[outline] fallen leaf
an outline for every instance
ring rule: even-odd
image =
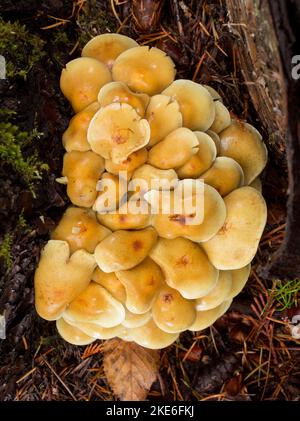
[[[104,369],[108,383],[116,396],[121,400],[136,401],[145,400],[152,384],[156,380],[159,367],[159,351],[147,349],[138,345],[133,342],[128,342],[118,339],[114,339],[106,341],[103,347],[104,359]]]

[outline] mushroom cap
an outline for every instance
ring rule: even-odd
[[[126,310],[126,315],[125,319],[121,325],[127,328],[135,328],[140,327],[148,323],[151,318],[151,312],[149,311],[145,313],[141,314],[136,314]]]
[[[99,110],[100,106],[99,102],[93,102],[88,106],[78,113],[74,115],[70,121],[69,125],[62,137],[63,145],[67,152],[74,151],[79,151],[84,152],[90,150],[90,145],[87,140],[87,132],[89,124],[91,120],[95,113]]]
[[[212,97],[215,103],[216,102],[218,101],[223,102],[223,100],[220,94],[212,87],[204,84],[205,85],[202,85],[210,94]]]
[[[128,329],[128,339],[135,342],[139,345],[151,349],[161,349],[166,347],[172,344],[179,337],[179,333],[169,333],[161,331],[151,318],[148,323],[140,327],[132,329]]]
[[[197,131],[193,133],[196,135],[198,142],[198,152],[191,157],[185,164],[176,170],[179,177],[182,178],[196,178],[198,177],[209,168],[210,168],[216,158],[217,154],[217,151],[214,140],[206,133]]]
[[[251,187],[247,186],[236,189],[224,198],[227,211],[227,215],[223,226],[215,236],[202,245],[213,265],[220,270],[230,270],[239,269],[250,263],[255,255],[262,234],[266,223],[267,213],[266,205],[264,199],[260,193]]]
[[[162,94],[170,96],[178,102],[183,119],[183,126],[192,130],[207,131],[211,126],[215,117],[215,108],[213,99],[209,92],[201,85],[190,80],[182,79],[178,79],[165,89]]]
[[[159,169],[149,164],[144,164],[135,170],[132,176],[132,180],[130,184],[133,186],[134,190],[139,186],[141,187],[148,186],[146,191],[153,189],[158,189],[165,190],[176,188],[178,181],[178,177],[176,171],[172,169],[167,170]]]
[[[221,143],[219,135],[211,130],[207,130],[206,133],[207,134],[211,137],[215,144],[217,152],[217,156],[221,155],[220,154]]]
[[[157,231],[159,236],[164,238],[173,239],[179,237],[184,237],[193,241],[198,242],[206,241],[214,236],[223,225],[226,217],[226,209],[224,201],[216,190],[212,187],[202,183],[203,189],[203,193],[199,188],[192,192],[192,208],[185,202],[181,201],[183,212],[179,212],[171,208],[171,212],[166,212],[162,211],[153,215],[151,224]],[[177,189],[169,195],[178,206],[180,198],[176,200],[175,196]],[[144,196],[147,201],[150,197],[149,194],[153,194],[152,190]],[[179,185],[184,182],[188,179],[180,181]],[[164,191],[160,194],[164,197]],[[184,208],[184,204],[187,204],[187,208]]]
[[[102,87],[99,92],[98,97],[98,101],[102,107],[103,107],[112,103],[126,103],[133,107],[140,116],[140,117],[144,117],[146,109],[148,105],[150,99],[148,95],[144,94],[135,93],[130,90],[127,85],[122,82],[110,82]]]
[[[106,273],[102,271],[99,267],[97,267],[94,272],[92,276],[92,280],[96,283],[100,285],[104,288],[118,301],[123,304],[125,304],[126,300],[126,291],[123,285],[117,277],[115,273]]]
[[[108,33],[94,36],[84,47],[82,51],[82,57],[91,57],[98,60],[103,63],[109,68],[111,69],[116,59],[120,54],[129,49],[138,46],[137,42],[127,36],[116,33]]]
[[[161,289],[152,306],[152,314],[155,324],[162,330],[168,333],[178,333],[187,329],[194,321],[196,317],[195,303],[194,300],[188,300],[182,297],[182,295],[176,290],[166,285]]]
[[[67,323],[75,328],[76,328],[81,331],[86,335],[95,339],[108,340],[120,335],[124,334],[126,329],[125,328],[122,324],[110,328],[106,328],[99,325],[95,323],[87,322],[76,322],[68,320]]]
[[[250,274],[251,268],[251,264],[248,264],[248,265],[242,268],[236,270],[232,270],[231,272],[232,278],[232,285],[231,290],[228,296],[228,299],[232,299],[240,293],[244,287],[245,286]]]
[[[144,228],[150,225],[151,215],[149,210],[149,206],[147,202],[140,199],[135,200],[131,198],[129,201],[120,206],[118,210],[113,212],[105,213],[98,213],[98,219],[103,225],[107,227],[113,231],[119,230],[140,229]],[[140,212],[137,211],[141,208]]]
[[[63,316],[65,320],[69,320],[75,322],[90,322],[98,324],[103,327],[108,328],[116,326],[123,322],[125,318],[125,310],[122,304],[118,301],[104,288],[100,285],[94,282],[90,282],[86,289],[71,302],[64,312]]]
[[[236,161],[231,158],[227,157],[217,157],[212,165],[205,173],[201,174],[201,178],[203,181],[216,189],[222,197],[223,197],[244,184],[244,175],[243,171],[241,167]]]
[[[231,298],[230,293],[232,286],[232,278],[231,271],[219,271],[219,277],[216,285],[211,292],[204,296],[196,300],[196,310],[199,311],[209,310],[217,307],[222,304],[225,300],[229,300]]]
[[[142,262],[149,253],[151,249],[154,245],[157,239],[157,232],[152,228],[148,228],[137,231],[119,230],[114,232],[99,243],[95,250],[95,258],[97,263],[101,270],[107,273],[123,270],[127,270],[132,268]]]
[[[42,250],[40,260],[34,276],[35,298],[35,305],[37,313],[43,318],[47,320],[56,320],[60,318],[68,304],[78,296],[86,288],[90,281],[93,272],[96,265],[94,256],[83,250],[77,250],[70,257],[70,250],[67,242],[58,240],[50,240]]]
[[[260,177],[258,177],[254,179],[249,185],[249,186],[254,188],[260,192],[261,194],[262,192],[262,183]]]
[[[215,118],[212,125],[211,124],[210,130],[218,134],[219,133],[231,125],[231,117],[229,112],[225,105],[221,102],[219,101],[215,101]]]
[[[142,314],[150,310],[159,289],[164,279],[163,273],[158,265],[153,260],[148,257],[146,257],[140,264],[129,270],[116,271],[116,275],[126,289],[126,308],[133,313]]]
[[[155,47],[143,46],[132,48],[122,53],[116,60],[112,69],[113,80],[117,81],[121,81],[127,84],[133,91],[145,93],[152,96],[159,93],[174,81],[175,75],[175,66],[171,58],[167,56],[165,52]]]
[[[60,87],[62,92],[71,104],[75,112],[79,112],[97,100],[98,93],[101,87],[112,80],[111,73],[104,64],[93,58],[81,57],[73,60],[67,63],[65,68],[62,71],[60,81]]]
[[[160,169],[175,169],[180,167],[186,163],[198,150],[199,143],[195,134],[187,128],[181,128],[177,129],[170,133],[162,140],[151,148],[148,154],[148,163]]]
[[[57,227],[52,232],[50,237],[54,240],[63,240],[68,242],[70,248],[70,252],[72,253],[79,249],[83,249],[90,253],[94,252],[95,248],[99,242],[112,232],[111,231],[98,223],[95,213],[89,209],[84,209],[71,206],[65,212]]]
[[[132,153],[124,160],[118,164],[115,163],[111,160],[105,160],[105,167],[106,171],[119,176],[119,172],[127,172],[127,176],[128,180],[131,176],[133,171],[137,168],[142,165],[146,162],[148,157],[148,153],[146,148],[142,148]]]
[[[97,153],[106,159],[111,159],[114,163],[119,164],[127,158],[132,153],[148,144],[150,137],[150,129],[149,124],[146,119],[141,119],[133,107],[125,103],[114,103],[101,108],[94,116],[89,125],[87,137],[93,151]]]
[[[90,344],[95,341],[95,338],[89,336],[83,332],[83,331],[76,327],[70,324],[62,318],[61,318],[56,321],[56,327],[58,332],[63,339],[67,342],[74,345],[86,345]]]
[[[201,311],[197,311],[196,319],[195,320],[193,324],[189,328],[190,331],[198,331],[203,330],[215,323],[216,320],[226,313],[226,312],[229,308],[231,304],[232,300],[231,301],[230,299],[225,301],[217,307],[213,308],[213,309]]]
[[[220,154],[223,156],[227,156],[232,158],[240,164],[244,172],[245,180],[246,185],[250,184],[263,170],[267,162],[267,150],[260,134],[252,125],[238,121],[233,121],[230,126],[219,134],[221,143],[221,149]]]
[[[77,151],[66,152],[64,156],[62,174],[68,179],[67,188],[67,193],[72,203],[75,205],[83,207],[91,207],[94,203],[97,196],[96,185],[98,180],[104,169],[104,161],[102,157],[90,151],[83,152]]]
[[[150,127],[150,137],[149,146],[151,147],[167,136],[170,133],[178,128],[182,127],[182,116],[180,111],[178,102],[170,97],[165,95],[159,94],[151,97],[149,104],[146,111],[146,119],[148,120]]]
[[[93,206],[93,210],[97,211],[98,214],[105,213],[111,211],[116,211],[121,204],[126,200],[127,192],[127,180],[123,177],[112,174],[106,172],[102,174],[101,179],[97,183],[97,189],[98,195],[96,200]]]
[[[218,270],[213,267],[206,255],[199,245],[187,239],[179,237],[171,240],[160,238],[150,252],[150,256],[162,269],[166,278],[166,283],[171,287],[179,291],[184,298],[191,299],[199,298],[209,293],[214,287],[218,279]]]

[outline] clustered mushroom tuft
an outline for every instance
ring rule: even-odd
[[[198,331],[208,327],[227,311],[233,299],[245,287],[266,221],[266,205],[261,192],[260,175],[267,163],[267,150],[258,131],[247,123],[233,118],[216,89],[188,80],[175,80],[175,67],[171,58],[158,48],[138,45],[136,41],[119,34],[103,34],[95,37],[83,48],[82,57],[70,61],[62,71],[60,83],[62,91],[75,112],[62,138],[65,151],[62,175],[57,181],[65,185],[72,205],[67,209],[43,250],[35,274],[35,307],[41,318],[56,322],[57,330],[64,340],[75,345],[86,345],[96,340],[117,337],[153,349],[160,349],[173,343],[184,330]]]

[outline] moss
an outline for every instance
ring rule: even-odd
[[[35,153],[28,157],[25,157],[23,153],[23,149],[36,139],[40,137],[41,134],[35,129],[30,132],[21,131],[17,125],[13,124],[9,121],[0,121],[0,157],[2,161],[10,165],[25,181],[34,196],[34,181],[41,178],[41,173],[46,170],[48,170],[48,165],[39,160],[37,153]],[[12,112],[0,109],[0,116],[5,120],[11,116]]]
[[[37,36],[29,32],[24,25],[22,25],[18,22],[11,23],[9,22],[5,22],[0,16],[0,55],[4,56],[6,63],[6,77],[11,78],[17,76],[21,77],[25,79],[32,66],[44,56],[45,52],[43,51],[44,41]]]
[[[11,270],[13,262],[12,253],[12,249],[13,235],[10,233],[6,233],[0,245],[0,258],[2,258],[6,267],[7,271]]]
[[[300,279],[295,279],[297,280],[287,281],[288,282],[277,281],[274,287],[271,292],[275,300],[278,304],[278,310],[281,311],[292,308],[292,307],[296,306],[299,298],[300,288]]]

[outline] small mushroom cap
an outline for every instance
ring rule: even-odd
[[[135,170],[132,176],[131,184],[136,191],[136,186],[140,186],[142,191],[144,186],[148,188],[144,191],[147,191],[153,189],[158,189],[165,190],[177,188],[178,180],[177,172],[173,169],[166,170],[160,169],[148,164],[144,164]]]
[[[56,227],[52,232],[50,237],[54,240],[62,240],[67,241],[70,247],[70,252],[72,253],[79,249],[83,249],[90,253],[94,252],[95,248],[99,242],[112,232],[111,231],[98,223],[95,213],[91,210],[74,207],[69,207]]]
[[[176,290],[165,285],[160,291],[152,307],[152,314],[155,324],[162,330],[168,333],[178,333],[187,329],[194,321],[196,317],[195,303],[194,300],[187,300]]]
[[[231,304],[232,300],[231,301],[230,299],[225,301],[217,307],[213,308],[213,309],[201,311],[197,311],[196,319],[195,320],[193,324],[189,328],[190,331],[198,331],[203,330],[212,325],[216,322],[216,320],[226,313],[226,312],[229,308]]]
[[[209,310],[217,307],[222,304],[225,300],[229,300],[231,298],[230,293],[232,286],[232,278],[231,271],[219,271],[219,277],[216,285],[211,292],[204,296],[196,300],[196,310],[199,311]]]
[[[121,203],[122,203],[126,200],[127,190],[127,181],[124,177],[114,175],[106,172],[102,174],[101,179],[97,183],[97,187],[98,195],[96,200],[93,206],[93,210],[97,211],[98,214],[107,212],[112,211],[116,211]]]
[[[251,187],[247,186],[236,189],[224,198],[227,211],[227,215],[223,226],[215,236],[202,245],[213,265],[220,270],[230,270],[239,269],[250,263],[255,255],[262,234],[266,223],[267,213],[267,209],[264,199],[260,193]]]
[[[143,46],[129,49],[121,54],[116,60],[112,69],[113,79],[116,81],[121,81],[127,84],[133,91],[145,93],[151,96],[159,93],[174,81],[175,75],[175,66],[172,60],[160,49],[153,47]]]
[[[75,205],[83,207],[91,207],[94,203],[97,196],[96,185],[98,180],[104,169],[104,161],[102,157],[90,151],[84,152],[72,151],[67,153],[64,155],[62,175],[68,179],[67,189],[67,193],[72,203]]]
[[[91,149],[90,145],[87,140],[87,132],[89,124],[91,120],[95,113],[99,110],[100,106],[99,102],[94,102],[88,106],[78,113],[71,119],[68,127],[64,133],[62,139],[63,145],[67,152],[74,151],[79,151],[83,152],[87,151]]]
[[[142,165],[146,162],[148,157],[148,153],[146,148],[142,148],[130,154],[125,160],[124,160],[118,164],[115,163],[111,160],[105,160],[105,169],[109,172],[118,176],[120,171],[128,173],[127,174],[127,176],[128,180],[131,176],[133,171],[137,168]]]
[[[74,345],[80,345],[78,346],[86,345],[90,344],[95,341],[95,338],[89,336],[83,332],[83,331],[76,327],[70,324],[62,318],[60,318],[60,319],[56,321],[56,327],[58,332],[63,339],[67,342]]]
[[[262,183],[260,177],[258,177],[254,179],[249,185],[249,186],[254,188],[260,192],[261,194],[262,192]]]
[[[90,322],[98,324],[103,327],[108,328],[116,326],[123,322],[125,318],[125,310],[122,304],[112,297],[112,295],[104,288],[100,285],[91,281],[87,288],[76,298],[72,301],[66,309],[63,315],[64,319],[68,321],[69,320],[75,322]]]
[[[204,88],[209,92],[212,97],[215,103],[216,102],[218,101],[223,102],[223,100],[221,96],[215,89],[210,86],[206,85],[203,85]]]
[[[221,143],[219,135],[211,130],[207,130],[206,133],[211,137],[215,144],[217,152],[217,156],[219,156],[220,155]]]
[[[221,142],[221,149],[220,154],[223,156],[227,156],[232,158],[240,164],[244,172],[245,180],[246,185],[250,184],[263,170],[267,162],[267,150],[260,134],[254,127],[246,123],[234,121],[230,126],[219,134]]]
[[[137,344],[146,348],[153,349],[161,349],[166,347],[170,345],[178,339],[179,335],[178,333],[169,333],[161,331],[151,318],[148,323],[140,327],[132,329],[128,329],[129,340],[136,342]]]
[[[141,119],[133,107],[125,103],[113,103],[102,108],[95,114],[90,123],[87,136],[92,150],[106,159],[111,159],[114,163],[119,164],[127,158],[132,153],[148,144],[150,137],[150,129],[149,124],[146,119]]]
[[[198,245],[187,239],[179,237],[171,240],[160,238],[150,253],[150,257],[161,267],[165,275],[167,284],[171,287],[179,291],[184,298],[191,299],[199,298],[209,293],[214,287],[218,279],[218,270],[212,266],[203,250]]]
[[[102,271],[99,267],[97,267],[94,272],[92,276],[92,280],[96,283],[100,285],[104,288],[118,301],[123,304],[125,304],[126,300],[126,291],[123,285],[117,277],[115,273],[106,273]]]
[[[211,124],[210,130],[218,134],[219,133],[231,125],[231,118],[230,114],[228,110],[223,103],[219,101],[215,101],[215,118],[212,125]]]
[[[107,67],[111,69],[116,59],[120,54],[129,49],[138,46],[137,42],[127,36],[115,33],[108,33],[104,34],[98,35],[90,40],[84,47],[82,51],[82,57],[91,57],[100,61],[106,65]]]
[[[120,335],[124,334],[126,330],[124,326],[121,324],[110,328],[106,328],[99,325],[95,323],[87,322],[76,322],[68,320],[67,323],[65,320],[65,322],[84,333],[86,335],[95,339],[108,340]]]
[[[35,305],[37,313],[43,318],[47,320],[56,320],[60,318],[67,305],[79,295],[86,288],[90,281],[94,269],[96,265],[94,257],[90,254],[83,250],[78,250],[70,256],[70,250],[67,241],[50,240],[45,246],[41,253],[40,261],[34,275],[35,297]]]
[[[248,265],[240,269],[234,270],[231,271],[232,279],[232,285],[231,290],[228,296],[228,299],[232,299],[240,293],[246,284],[247,281],[249,277],[251,268],[251,264],[248,264]]]
[[[193,133],[196,135],[198,142],[198,152],[191,157],[184,165],[176,170],[179,177],[182,178],[196,178],[200,176],[204,172],[212,165],[217,155],[217,151],[215,143],[211,137],[207,134],[203,132],[197,132],[197,131]]]
[[[163,274],[159,266],[151,259],[147,257],[138,265],[130,270],[117,271],[116,275],[126,289],[126,307],[133,313],[142,314],[150,310],[151,307],[164,278]]]
[[[162,140],[151,148],[148,155],[148,163],[160,169],[167,169],[178,168],[185,164],[198,150],[198,146],[199,144],[196,135],[192,131],[187,128],[178,128],[169,134]]]
[[[131,198],[129,201],[120,206],[120,207],[117,211],[113,211],[109,213],[98,213],[98,219],[103,225],[107,227],[113,231],[119,230],[140,229],[144,228],[150,225],[151,216],[149,206],[147,202],[140,199],[135,200]]]
[[[178,101],[183,118],[183,126],[192,130],[207,131],[211,126],[215,117],[215,108],[213,99],[209,92],[201,85],[192,81],[183,79],[180,79],[175,81],[161,93],[169,96]]]
[[[179,237],[184,237],[196,242],[201,242],[206,241],[214,236],[223,225],[226,217],[226,209],[224,201],[216,190],[210,186],[202,183],[203,187],[203,194],[200,189],[196,189],[192,194],[192,208],[188,207],[184,213],[174,211],[172,207],[169,213],[162,211],[152,217],[152,224],[160,237],[171,239]],[[145,195],[145,200],[149,200],[152,205],[151,195],[155,192],[151,191]],[[176,190],[170,194],[172,200],[178,205],[180,203],[175,198]],[[185,210],[183,200],[182,203],[182,209]],[[164,197],[164,191],[160,194]],[[181,180],[182,183],[188,180]]]
[[[101,88],[98,97],[98,101],[102,107],[103,107],[112,103],[126,103],[133,107],[140,116],[144,117],[146,109],[148,105],[150,99],[148,95],[144,94],[135,93],[130,90],[127,85],[121,82],[112,82],[107,84]]]
[[[151,131],[149,145],[150,147],[154,145],[164,138],[170,133],[178,128],[182,127],[182,116],[180,111],[178,102],[168,96],[159,94],[152,97],[146,111],[146,118],[149,123]]]
[[[217,157],[213,164],[206,172],[201,175],[201,179],[206,183],[215,188],[219,193],[223,197],[244,184],[244,175],[243,171],[241,167],[236,161],[231,158],[227,157]]]
[[[82,110],[97,100],[98,93],[101,87],[112,80],[110,72],[104,64],[92,58],[84,57],[79,57],[67,63],[65,68],[62,71],[60,81],[60,87],[63,94],[68,99],[76,113]]]
[[[145,313],[141,314],[135,314],[127,310],[126,311],[126,315],[125,319],[122,324],[124,327],[129,328],[135,328],[140,327],[148,323],[151,318],[151,312],[149,311]]]
[[[120,230],[113,233],[102,241],[95,249],[95,258],[97,263],[101,270],[107,273],[123,270],[127,270],[132,268],[142,262],[149,253],[151,249],[154,245],[157,239],[156,231],[152,228],[145,228],[147,229],[136,231]]]

